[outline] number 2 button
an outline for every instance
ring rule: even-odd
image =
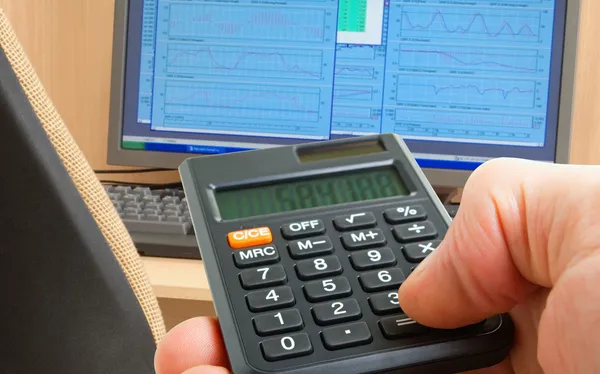
[[[346,299],[344,300],[328,302],[315,305],[312,310],[314,318],[317,324],[321,325],[325,325],[353,320],[361,318],[362,314],[359,304],[355,299]]]

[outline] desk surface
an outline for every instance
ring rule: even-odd
[[[198,260],[170,259],[164,258],[142,257],[142,261],[146,268],[150,281],[153,286],[157,297],[162,298],[208,301],[212,301],[212,299],[202,261]]]

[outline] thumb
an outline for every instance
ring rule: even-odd
[[[453,328],[477,322],[496,314],[509,312],[514,306],[524,301],[533,292],[543,287],[552,288],[562,274],[592,252],[600,249],[600,236],[598,212],[600,208],[600,168],[591,166],[558,165],[511,159],[496,159],[483,165],[474,172],[465,187],[460,209],[439,248],[417,267],[400,288],[399,300],[403,310],[414,319],[423,324],[439,328]]]

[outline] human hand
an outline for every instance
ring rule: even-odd
[[[476,371],[487,374],[587,373],[600,372],[600,356],[595,355],[600,342],[600,215],[600,169],[596,167],[553,165],[517,160],[499,159],[487,163],[474,173],[465,187],[460,210],[441,246],[420,265],[400,288],[399,300],[405,312],[420,323],[439,328],[453,328],[476,322],[494,314],[510,312],[516,327],[516,341],[509,358],[497,367]],[[185,322],[171,330],[158,348],[155,361],[157,374],[225,374],[229,372],[229,365],[217,321],[209,318],[197,318]]]

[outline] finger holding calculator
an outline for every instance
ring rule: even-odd
[[[237,269],[229,279],[213,270],[211,289],[227,290],[229,300],[215,300],[216,312],[227,319],[233,314],[252,317],[217,321],[209,318],[192,319],[173,329],[161,344],[156,356],[157,374],[251,372],[247,369],[257,363],[276,372],[316,372],[330,364],[331,372],[369,373],[377,365],[388,365],[388,369],[403,373],[458,372],[463,368],[494,367],[478,370],[482,373],[541,373],[541,365],[548,373],[591,372],[600,365],[592,360],[593,345],[580,345],[576,363],[568,357],[576,343],[577,331],[566,333],[561,329],[560,313],[570,307],[581,313],[574,305],[561,305],[542,314],[547,296],[554,285],[541,275],[543,258],[528,264],[515,250],[547,256],[549,261],[558,258],[542,248],[555,248],[556,243],[531,240],[551,237],[548,233],[562,229],[556,225],[567,221],[542,220],[543,215],[562,207],[564,214],[582,214],[565,206],[552,206],[549,185],[570,172],[580,180],[588,175],[586,169],[548,166],[511,161],[490,162],[474,174],[467,186],[460,211],[447,233],[427,200],[419,200],[422,211],[405,205],[394,208],[397,214],[402,208],[415,216],[415,227],[394,220],[393,199],[384,205],[372,191],[374,203],[361,211],[347,214],[344,220],[352,227],[344,227],[339,211],[314,225],[311,218],[291,223],[308,222],[303,229],[312,231],[311,235],[286,238],[286,224],[279,225],[281,233],[271,230],[271,243],[238,250],[211,265]],[[399,176],[413,200],[419,187],[418,168],[409,169],[410,159],[406,156]],[[565,271],[571,276],[555,292],[557,299],[575,286],[579,287],[574,294],[597,291],[584,288],[577,276]],[[203,251],[204,262],[223,254],[205,241]],[[186,189],[200,191],[205,187],[188,173]],[[391,155],[363,157],[363,163],[374,164]],[[275,275],[271,282],[266,288],[258,285],[271,270]],[[366,215],[360,228],[352,226],[353,215]],[[385,150],[393,149],[395,139],[383,138]],[[272,260],[268,265],[247,263],[268,257]],[[285,331],[278,331],[273,319],[285,324]],[[277,307],[265,306],[264,300],[283,303]],[[221,331],[245,331],[242,335],[232,336]],[[594,326],[590,314],[578,317]],[[582,264],[580,277],[591,276]],[[241,362],[239,348],[251,363]],[[498,183],[497,174],[512,175]],[[209,232],[225,238],[214,226]],[[516,327],[514,346],[512,338],[512,320]],[[335,163],[324,161],[320,167],[332,167]],[[538,183],[523,184],[536,175]],[[510,346],[500,349],[505,343],[514,347],[506,359]],[[462,351],[462,357],[452,356],[451,352]],[[501,314],[510,311],[512,319],[508,319]],[[256,347],[244,346],[245,341],[254,343]],[[254,270],[258,275],[247,273],[243,276],[245,270]],[[267,227],[277,227],[264,218]],[[234,299],[231,294],[239,294],[241,300]],[[390,361],[372,362],[382,357]],[[441,366],[430,365],[436,359]],[[574,241],[570,247],[580,248]],[[540,339],[538,362],[538,332]],[[355,366],[343,366],[351,361]],[[536,322],[541,321],[539,333]]]

